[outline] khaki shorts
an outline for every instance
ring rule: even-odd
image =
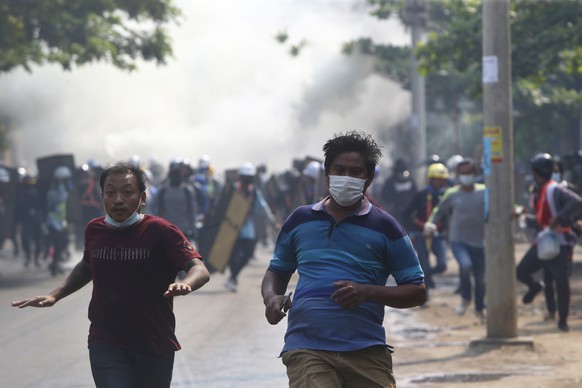
[[[283,353],[282,362],[286,366],[290,388],[360,388],[364,387],[369,388],[396,388],[393,372],[391,354],[385,346],[374,346],[356,351],[340,352],[303,349],[294,350]]]

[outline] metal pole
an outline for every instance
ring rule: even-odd
[[[413,160],[411,162],[414,173],[415,180],[420,188],[425,182],[425,163],[427,156],[426,133],[425,79],[417,71],[418,62],[416,57],[413,52],[412,57],[411,79],[412,105],[411,127],[412,149]],[[412,48],[414,49],[418,43],[424,39],[426,20],[428,16],[427,11],[428,4],[426,0],[410,0],[407,11],[411,22]]]
[[[511,74],[511,52],[509,10],[509,0],[484,0],[483,5],[483,93],[485,168],[485,180],[489,193],[489,211],[485,230],[486,234],[487,332],[487,338],[517,338],[517,324],[514,227],[511,217],[514,201],[513,173],[514,167],[513,144]]]

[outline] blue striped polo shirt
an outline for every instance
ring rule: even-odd
[[[386,345],[386,335],[382,325],[384,318],[384,305],[367,300],[355,309],[344,309],[329,297],[335,290],[333,283],[340,280],[352,281],[357,283],[385,286],[389,276],[393,277],[397,284],[422,284],[425,278],[411,242],[405,231],[393,217],[373,205],[364,197],[362,204],[354,214],[338,222],[324,210],[324,200],[313,205],[301,206],[292,213],[282,226],[269,267],[271,271],[282,274],[290,274],[297,271],[299,276],[292,307],[288,315],[288,324],[283,352],[296,349],[312,349],[334,351],[352,351],[376,345]]]

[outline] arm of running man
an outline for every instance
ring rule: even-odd
[[[381,286],[366,284],[361,284],[350,281],[343,280],[332,283],[337,290],[330,296],[334,301],[344,308],[349,309],[353,309],[357,307],[362,303],[369,300],[394,308],[409,308],[423,305],[426,301],[426,289],[424,283],[416,284],[405,284],[394,286]]]
[[[80,260],[60,286],[56,288],[47,295],[43,296],[38,296],[18,301],[14,301],[10,304],[14,307],[22,308],[27,307],[50,307],[52,306],[61,299],[77,291],[87,284],[92,280],[92,272],[90,267],[84,260]]]
[[[187,273],[185,278],[178,282],[172,283],[169,285],[167,290],[164,294],[164,297],[169,297],[173,296],[186,295],[200,288],[209,281],[210,275],[208,270],[201,259],[196,258],[188,261],[184,267],[184,271]]]
[[[286,274],[280,273],[267,269],[262,282],[261,288],[261,292],[265,306],[265,316],[270,324],[274,325],[281,321],[286,315],[286,311],[292,307],[292,303],[290,299],[285,293],[292,274]]]

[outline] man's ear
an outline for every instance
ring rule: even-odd
[[[365,183],[363,192],[365,193],[367,189],[371,184],[372,183],[375,176],[375,172],[372,172],[367,178]]]
[[[145,190],[143,193],[142,191],[141,198],[141,206],[145,206],[146,204],[146,200],[147,196]]]

